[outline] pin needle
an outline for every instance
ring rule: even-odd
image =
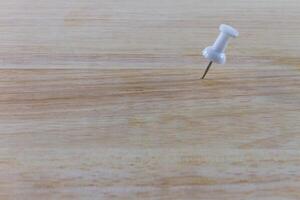
[[[202,79],[204,79],[211,66],[213,62],[212,60],[211,63],[210,61],[202,77]]]

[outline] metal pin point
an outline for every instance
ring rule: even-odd
[[[213,62],[211,61],[210,61],[202,77],[202,79],[204,79],[211,66]]]
[[[210,62],[205,71],[203,77],[202,75],[202,79],[204,79],[211,66],[213,62],[215,62],[219,64],[224,64],[226,61],[226,56],[224,52],[227,46],[229,38],[232,37],[234,38],[238,36],[239,34],[237,30],[230,26],[223,24],[219,26],[220,32],[220,33],[218,37],[214,43],[213,46],[210,46],[204,49],[202,53],[204,57],[210,61]]]

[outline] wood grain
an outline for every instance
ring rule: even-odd
[[[92,199],[199,200],[241,200],[300,200],[300,27],[299,4],[297,0],[212,1],[130,0],[92,0],[48,1],[18,0],[6,1],[0,0],[0,89],[0,199],[28,200],[43,199]],[[212,43],[218,33],[218,25],[223,22],[231,24],[240,30],[241,36],[232,42],[228,50],[228,62],[223,66],[214,64],[205,81],[200,79],[207,62],[199,55],[202,49]]]

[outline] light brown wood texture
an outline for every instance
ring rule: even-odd
[[[254,0],[250,1],[230,0],[178,0],[40,0],[0,0],[0,200],[68,199],[141,200],[300,200],[300,5],[298,0]],[[213,65],[205,80],[199,80],[208,62],[199,55],[202,49],[211,44],[218,34],[218,26],[222,23],[231,24],[240,31],[240,37],[231,41],[227,50],[228,62],[224,65]]]

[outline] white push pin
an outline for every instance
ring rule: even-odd
[[[226,47],[228,43],[228,39],[231,37],[235,38],[236,37],[240,34],[239,33],[237,30],[230,26],[223,24],[221,24],[219,30],[220,28],[220,33],[218,37],[213,45],[206,48],[202,52],[204,57],[210,61],[202,77],[202,79],[204,79],[207,73],[213,62],[219,63],[220,64],[224,64],[226,61],[226,56],[224,52]]]

